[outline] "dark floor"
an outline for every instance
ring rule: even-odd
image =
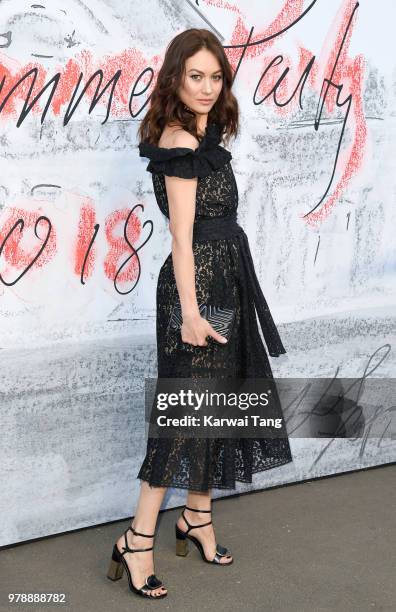
[[[396,465],[381,467],[213,501],[213,516],[218,542],[232,549],[236,561],[229,568],[205,564],[192,544],[188,557],[176,557],[174,550],[174,522],[181,510],[161,512],[155,555],[156,571],[168,588],[169,596],[156,602],[146,601],[129,591],[126,576],[114,583],[105,577],[113,543],[120,532],[128,526],[129,520],[92,528],[4,549],[0,552],[1,610],[54,610],[64,608],[75,611],[102,612],[139,610],[218,611],[319,612],[394,612],[396,608],[396,532],[395,519],[396,497]],[[8,603],[9,592],[25,592],[66,593],[67,604],[52,605],[34,604],[22,606]]]

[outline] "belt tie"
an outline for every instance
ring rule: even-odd
[[[240,259],[239,278],[243,291],[242,301],[244,311],[250,313],[250,296],[252,296],[255,308],[258,316],[264,339],[267,345],[269,355],[276,357],[286,352],[257,278],[247,236],[244,230],[237,222],[237,213],[235,212],[228,216],[208,218],[199,218],[195,220],[193,228],[193,242],[222,239],[237,237],[240,245]]]

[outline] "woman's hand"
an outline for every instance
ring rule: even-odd
[[[207,336],[213,337],[217,341],[224,344],[227,343],[227,339],[213,329],[209,322],[199,314],[191,316],[183,317],[183,321],[181,329],[181,337],[183,342],[191,344],[194,346],[208,346],[206,339]]]

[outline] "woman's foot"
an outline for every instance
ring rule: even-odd
[[[195,536],[203,546],[205,555],[208,560],[213,559],[216,553],[216,541],[213,524],[209,524],[189,531],[189,535]],[[202,525],[209,522],[211,519],[211,513],[207,512],[203,513],[189,510],[185,508],[184,513],[189,523],[194,526]],[[181,515],[177,521],[177,525],[183,532],[187,532],[188,526]],[[233,558],[230,553],[225,556],[220,558],[220,564],[228,564],[232,562]]]
[[[147,577],[154,574],[153,550],[148,551],[142,551],[138,553],[131,553],[127,552],[123,555],[128,566],[131,574],[133,585],[138,589],[144,586]],[[144,537],[133,534],[131,530],[127,530],[126,534],[128,546],[133,549],[138,548],[148,548],[153,546],[153,538]],[[163,586],[150,590],[148,597],[155,597],[167,593],[167,589]],[[125,544],[125,537],[123,533],[115,544],[121,553]]]

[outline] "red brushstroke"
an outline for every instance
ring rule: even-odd
[[[365,60],[361,54],[353,59],[348,57],[347,53],[353,30],[353,25],[349,30],[332,80],[344,86],[346,93],[341,99],[345,99],[346,95],[352,94],[353,100],[350,115],[348,119],[348,124],[352,134],[352,142],[349,151],[341,151],[339,162],[339,167],[344,168],[343,172],[331,195],[321,207],[306,218],[307,223],[313,225],[327,218],[352,178],[360,169],[364,155],[367,136],[367,125],[364,113],[362,95]],[[325,76],[329,76],[335,63],[336,49],[340,48],[342,37],[346,30],[346,26],[356,0],[344,0],[343,5],[338,12],[330,30],[333,34],[334,40],[328,39],[328,56],[324,72]],[[329,114],[336,112],[335,109],[336,91],[333,87],[332,95],[327,96],[325,104]]]
[[[348,127],[352,134],[352,144],[348,152],[341,150],[337,165],[344,168],[342,175],[332,189],[332,193],[318,210],[305,217],[303,213],[299,216],[308,224],[314,225],[328,217],[352,178],[360,169],[364,155],[367,136],[367,127],[363,109],[362,92],[365,63],[362,54],[352,59],[347,55],[353,30],[353,22],[343,46],[332,81],[343,86],[346,93],[342,99],[351,93],[353,98],[351,112],[348,118]],[[307,82],[320,96],[324,76],[328,78],[336,61],[337,50],[341,47],[341,40],[347,29],[347,24],[356,2],[355,0],[344,0],[330,28],[326,43],[327,53],[312,69]],[[298,17],[304,9],[303,0],[286,0],[282,9],[272,23],[249,40],[249,44],[277,33]],[[247,48],[243,59],[260,57],[260,65],[265,68],[274,56],[274,51],[270,57],[268,50],[281,40],[286,33],[263,43]],[[284,55],[284,61],[270,70],[260,85],[259,92],[261,97],[272,88],[286,66],[292,67],[294,61],[288,56],[286,64]],[[246,44],[249,32],[242,21],[238,20],[231,38],[231,45]],[[289,96],[293,87],[292,69],[288,74],[277,91],[283,93],[286,100]],[[309,52],[300,45],[296,74],[300,74],[309,60]],[[329,114],[338,112],[335,108],[337,90],[333,87],[325,102],[325,106]],[[285,107],[274,107],[277,114],[288,115],[294,110],[297,97]],[[242,49],[227,49],[229,59],[236,69]],[[318,65],[325,67],[323,75],[319,74]]]
[[[278,14],[270,24],[266,25],[264,30],[254,31],[254,35],[249,41],[250,46],[247,49],[244,57],[245,61],[248,59],[260,58],[260,64],[262,66],[263,54],[268,53],[272,46],[276,44],[280,37],[279,35],[269,41],[255,45],[254,42],[273,35],[287,27],[291,23],[296,20],[303,11],[304,7],[304,0],[285,0],[284,5]],[[249,32],[251,28],[247,26],[242,18],[238,18],[230,40],[230,45],[238,45],[245,44],[249,37]],[[232,66],[236,69],[241,53],[241,48],[227,49],[227,56]],[[283,36],[287,35],[287,31]]]
[[[116,117],[129,115],[128,105],[131,86],[141,72],[147,65],[147,60],[139,50],[133,48],[125,50],[120,53],[95,60],[89,51],[82,51],[67,62],[65,66],[59,66],[49,72],[38,62],[33,62],[13,70],[6,68],[10,63],[9,59],[4,53],[0,53],[0,69],[1,79],[5,79],[7,90],[2,92],[1,103],[6,95],[27,72],[33,68],[37,68],[38,74],[30,97],[31,101],[55,73],[60,73],[60,79],[50,105],[54,115],[59,115],[70,102],[81,71],[84,75],[76,96],[82,91],[90,76],[97,70],[102,70],[103,74],[101,89],[110,81],[116,71],[121,69],[121,74],[114,91],[112,103],[112,114]],[[16,116],[18,101],[20,108],[26,98],[34,76],[32,75],[21,83],[6,103],[0,115],[3,119]],[[49,87],[31,109],[31,113],[41,114],[43,109],[41,105],[45,104],[51,90]],[[84,99],[90,104],[99,82],[99,75],[90,83],[85,92]],[[162,60],[158,55],[151,57],[150,64],[155,72],[160,67]],[[98,102],[98,106],[107,106],[109,94],[109,88]],[[146,75],[141,81],[142,90],[145,83],[149,81],[150,76]]]
[[[131,255],[131,250],[124,238],[124,230],[125,222],[130,212],[131,211],[126,208],[113,211],[106,219],[105,224],[105,233],[107,241],[110,247],[104,261],[104,270],[107,277],[112,280],[115,278],[117,271],[125,260]],[[139,271],[139,266],[137,256],[133,256],[129,261],[117,278],[117,282],[121,282],[132,281],[136,279]],[[137,242],[141,233],[141,223],[139,219],[136,215],[132,214],[129,221],[127,229],[127,235],[129,242],[134,246]]]
[[[131,85],[148,64],[156,73],[162,62],[162,57],[155,56],[149,60],[137,49],[132,48],[111,56],[95,59],[89,51],[80,52],[64,66],[57,69],[61,76],[50,106],[54,115],[60,115],[69,103],[81,71],[83,76],[77,96],[90,76],[100,68],[104,73],[101,89],[108,83],[118,69],[122,72],[113,93],[112,114],[117,117],[130,116],[128,107]],[[335,186],[331,186],[332,192],[318,209],[303,219],[309,224],[314,224],[323,220],[329,215],[351,180],[361,167],[367,135],[367,127],[363,112],[362,89],[364,70],[364,59],[361,55],[352,59],[348,55],[353,26],[348,32],[332,82],[343,86],[345,95],[352,94],[353,100],[347,128],[352,134],[352,144],[348,151],[341,151],[338,165],[344,163],[342,174]],[[281,44],[282,37],[289,34],[290,30],[277,34],[298,19],[304,11],[304,0],[284,0],[275,18],[259,32],[255,31],[250,43],[274,35],[270,41],[247,47],[243,61],[255,60],[259,68],[265,68],[274,56],[275,46]],[[325,45],[325,52],[312,68],[307,83],[319,96],[322,88],[323,77],[328,78],[335,63],[335,57],[356,0],[344,0],[331,26]],[[291,69],[276,92],[287,100],[294,88],[297,79],[310,57],[308,50],[300,44],[294,58],[284,56],[282,63],[271,68],[260,86],[260,96],[273,85],[286,66]],[[37,62],[15,68],[16,62],[0,52],[0,70],[8,91],[33,66],[39,70],[31,100],[55,73],[48,74],[46,69]],[[250,30],[246,25],[245,19],[236,3],[219,0],[207,0],[207,4],[221,8],[238,16],[230,42],[233,45],[244,45],[248,39]],[[10,96],[1,113],[0,118],[14,116],[26,98],[33,76],[31,76]],[[287,106],[279,107],[272,105],[276,113],[285,116],[297,111],[297,94]],[[337,91],[333,86],[324,103],[328,113],[338,112],[335,103]],[[231,64],[236,68],[243,49],[226,49]],[[85,104],[90,104],[99,81],[96,77],[85,93]],[[32,113],[40,113],[49,93],[48,88],[40,101],[33,106]],[[97,103],[103,107],[107,107],[110,87]],[[148,73],[141,82],[142,87],[151,78]],[[0,103],[6,94],[4,86]],[[152,83],[146,95],[150,94]],[[273,103],[268,97],[268,103]]]
[[[1,258],[9,265],[2,271],[2,275],[5,279],[12,275],[12,270],[21,270],[27,267],[32,261],[37,254],[48,233],[48,223],[44,220],[38,224],[37,231],[39,238],[37,238],[34,232],[34,227],[37,220],[42,214],[41,208],[35,211],[29,211],[16,207],[6,208],[8,215],[0,230],[0,244],[3,244],[7,235],[18,219],[22,219],[24,223],[22,230],[20,230],[20,224],[16,227],[5,243],[2,251]],[[52,225],[50,235],[46,247],[38,259],[32,265],[31,270],[42,268],[52,260],[56,253],[56,242],[57,244],[56,231]]]
[[[94,268],[96,257],[96,251],[95,244],[93,243],[85,260],[86,254],[89,248],[90,242],[94,235],[95,231],[94,227],[96,222],[96,213],[95,208],[91,199],[87,198],[81,207],[78,226],[77,238],[75,242],[73,259],[74,259],[73,269],[76,274],[80,275],[84,265],[84,272],[83,279],[84,281],[92,275]]]

